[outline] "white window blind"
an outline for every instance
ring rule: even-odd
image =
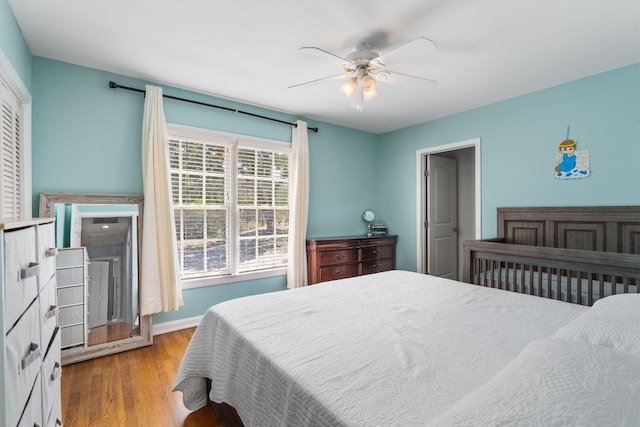
[[[21,140],[23,107],[8,87],[0,81],[1,127],[1,137],[0,168],[1,184],[0,211],[3,218],[18,218],[23,217],[22,204],[23,194],[22,149]]]
[[[287,258],[289,197],[289,144],[259,140],[243,139],[197,129],[189,132],[180,126],[181,132],[176,132],[174,126],[170,126],[170,167],[179,259],[182,278],[231,275],[286,266]]]

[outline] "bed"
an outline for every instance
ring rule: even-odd
[[[188,347],[175,381],[175,390],[182,392],[185,406],[193,411],[213,401],[217,410],[235,408],[226,424],[252,426],[363,426],[538,425],[625,426],[640,424],[640,293],[626,293],[597,299],[592,307],[404,271],[386,272],[327,282],[303,288],[241,298],[217,304],[206,312]],[[640,256],[635,255],[637,263],[631,279],[640,280]]]
[[[464,283],[406,271],[393,271],[322,283],[305,288],[231,300],[212,307],[205,314],[190,343],[175,382],[175,390],[182,392],[186,407],[194,410],[211,403],[227,426],[327,426],[570,425],[617,426],[640,425],[640,292],[640,207],[569,207],[565,208],[498,208],[498,238],[464,243]]]
[[[483,286],[509,290],[590,306],[599,299],[609,295],[639,292],[637,270],[640,249],[640,206],[606,206],[602,207],[531,207],[497,208],[497,238],[474,241],[464,241],[463,246],[464,258],[463,281]]]

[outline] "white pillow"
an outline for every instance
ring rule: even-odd
[[[620,294],[607,297],[599,300],[590,308],[581,314],[575,319],[557,331],[554,337],[563,339],[586,342],[640,355],[640,294]]]

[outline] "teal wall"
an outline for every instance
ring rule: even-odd
[[[142,94],[121,89],[109,89],[108,84],[110,79],[122,85],[143,88],[147,82],[38,57],[33,57],[33,202],[37,211],[39,192],[72,192],[142,194],[141,153],[141,129],[144,99]],[[320,128],[318,134],[309,131],[310,172],[310,205],[308,232],[309,236],[327,236],[364,234],[365,226],[360,215],[364,209],[377,209],[376,169],[377,159],[377,136],[334,125],[309,121],[309,126]],[[169,122],[284,141],[291,141],[291,127],[239,114],[167,99],[164,104],[166,118]],[[186,305],[180,311],[154,316],[155,323],[200,315],[209,305],[234,297],[285,288],[285,276],[274,278],[185,290],[183,296]],[[218,99],[165,86],[164,93],[235,108],[293,122],[297,117]]]
[[[414,270],[416,263],[416,150],[481,137],[481,161],[482,237],[496,236],[496,207],[505,206],[636,205],[640,205],[640,176],[638,172],[640,161],[640,63],[609,72],[408,128],[381,136],[378,155],[381,160],[378,174],[379,212],[386,217],[390,229],[399,234],[397,268]],[[578,150],[588,150],[590,154],[591,176],[585,179],[560,180],[553,177],[558,143],[565,139],[568,124],[571,138],[578,140]]]
[[[310,133],[310,207],[308,236],[330,236],[359,234],[365,231],[360,215],[364,209],[373,209],[398,238],[397,268],[414,270],[416,263],[416,150],[481,137],[482,185],[482,237],[496,235],[495,213],[498,206],[640,205],[640,179],[637,172],[640,155],[640,63],[627,67],[383,135],[373,135],[337,126],[309,121],[309,126],[320,126],[319,134]],[[140,194],[142,190],[141,163],[141,129],[143,98],[141,94],[107,88],[109,79],[128,86],[143,88],[146,82],[101,71],[31,56],[6,0],[0,0],[0,48],[33,96],[33,179],[34,213],[37,217],[38,193],[45,191]],[[165,106],[167,121],[176,123],[285,141],[292,137],[288,126],[167,99]],[[211,305],[230,298],[284,289],[285,277],[266,279],[184,290],[185,306],[180,311],[153,316],[157,323],[200,315]],[[579,148],[591,153],[591,177],[582,180],[560,181],[553,177],[557,144],[565,138],[567,125],[571,125],[571,137],[579,141]],[[218,99],[165,86],[165,93],[243,109],[293,122],[297,117]]]
[[[27,90],[31,91],[31,53],[12,12],[7,0],[0,0],[0,49],[4,55],[9,61]]]

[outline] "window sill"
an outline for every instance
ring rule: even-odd
[[[233,275],[202,277],[187,279],[183,279],[181,282],[183,290],[188,289],[211,286],[259,279],[272,277],[286,275],[286,267],[279,268],[239,274]]]

